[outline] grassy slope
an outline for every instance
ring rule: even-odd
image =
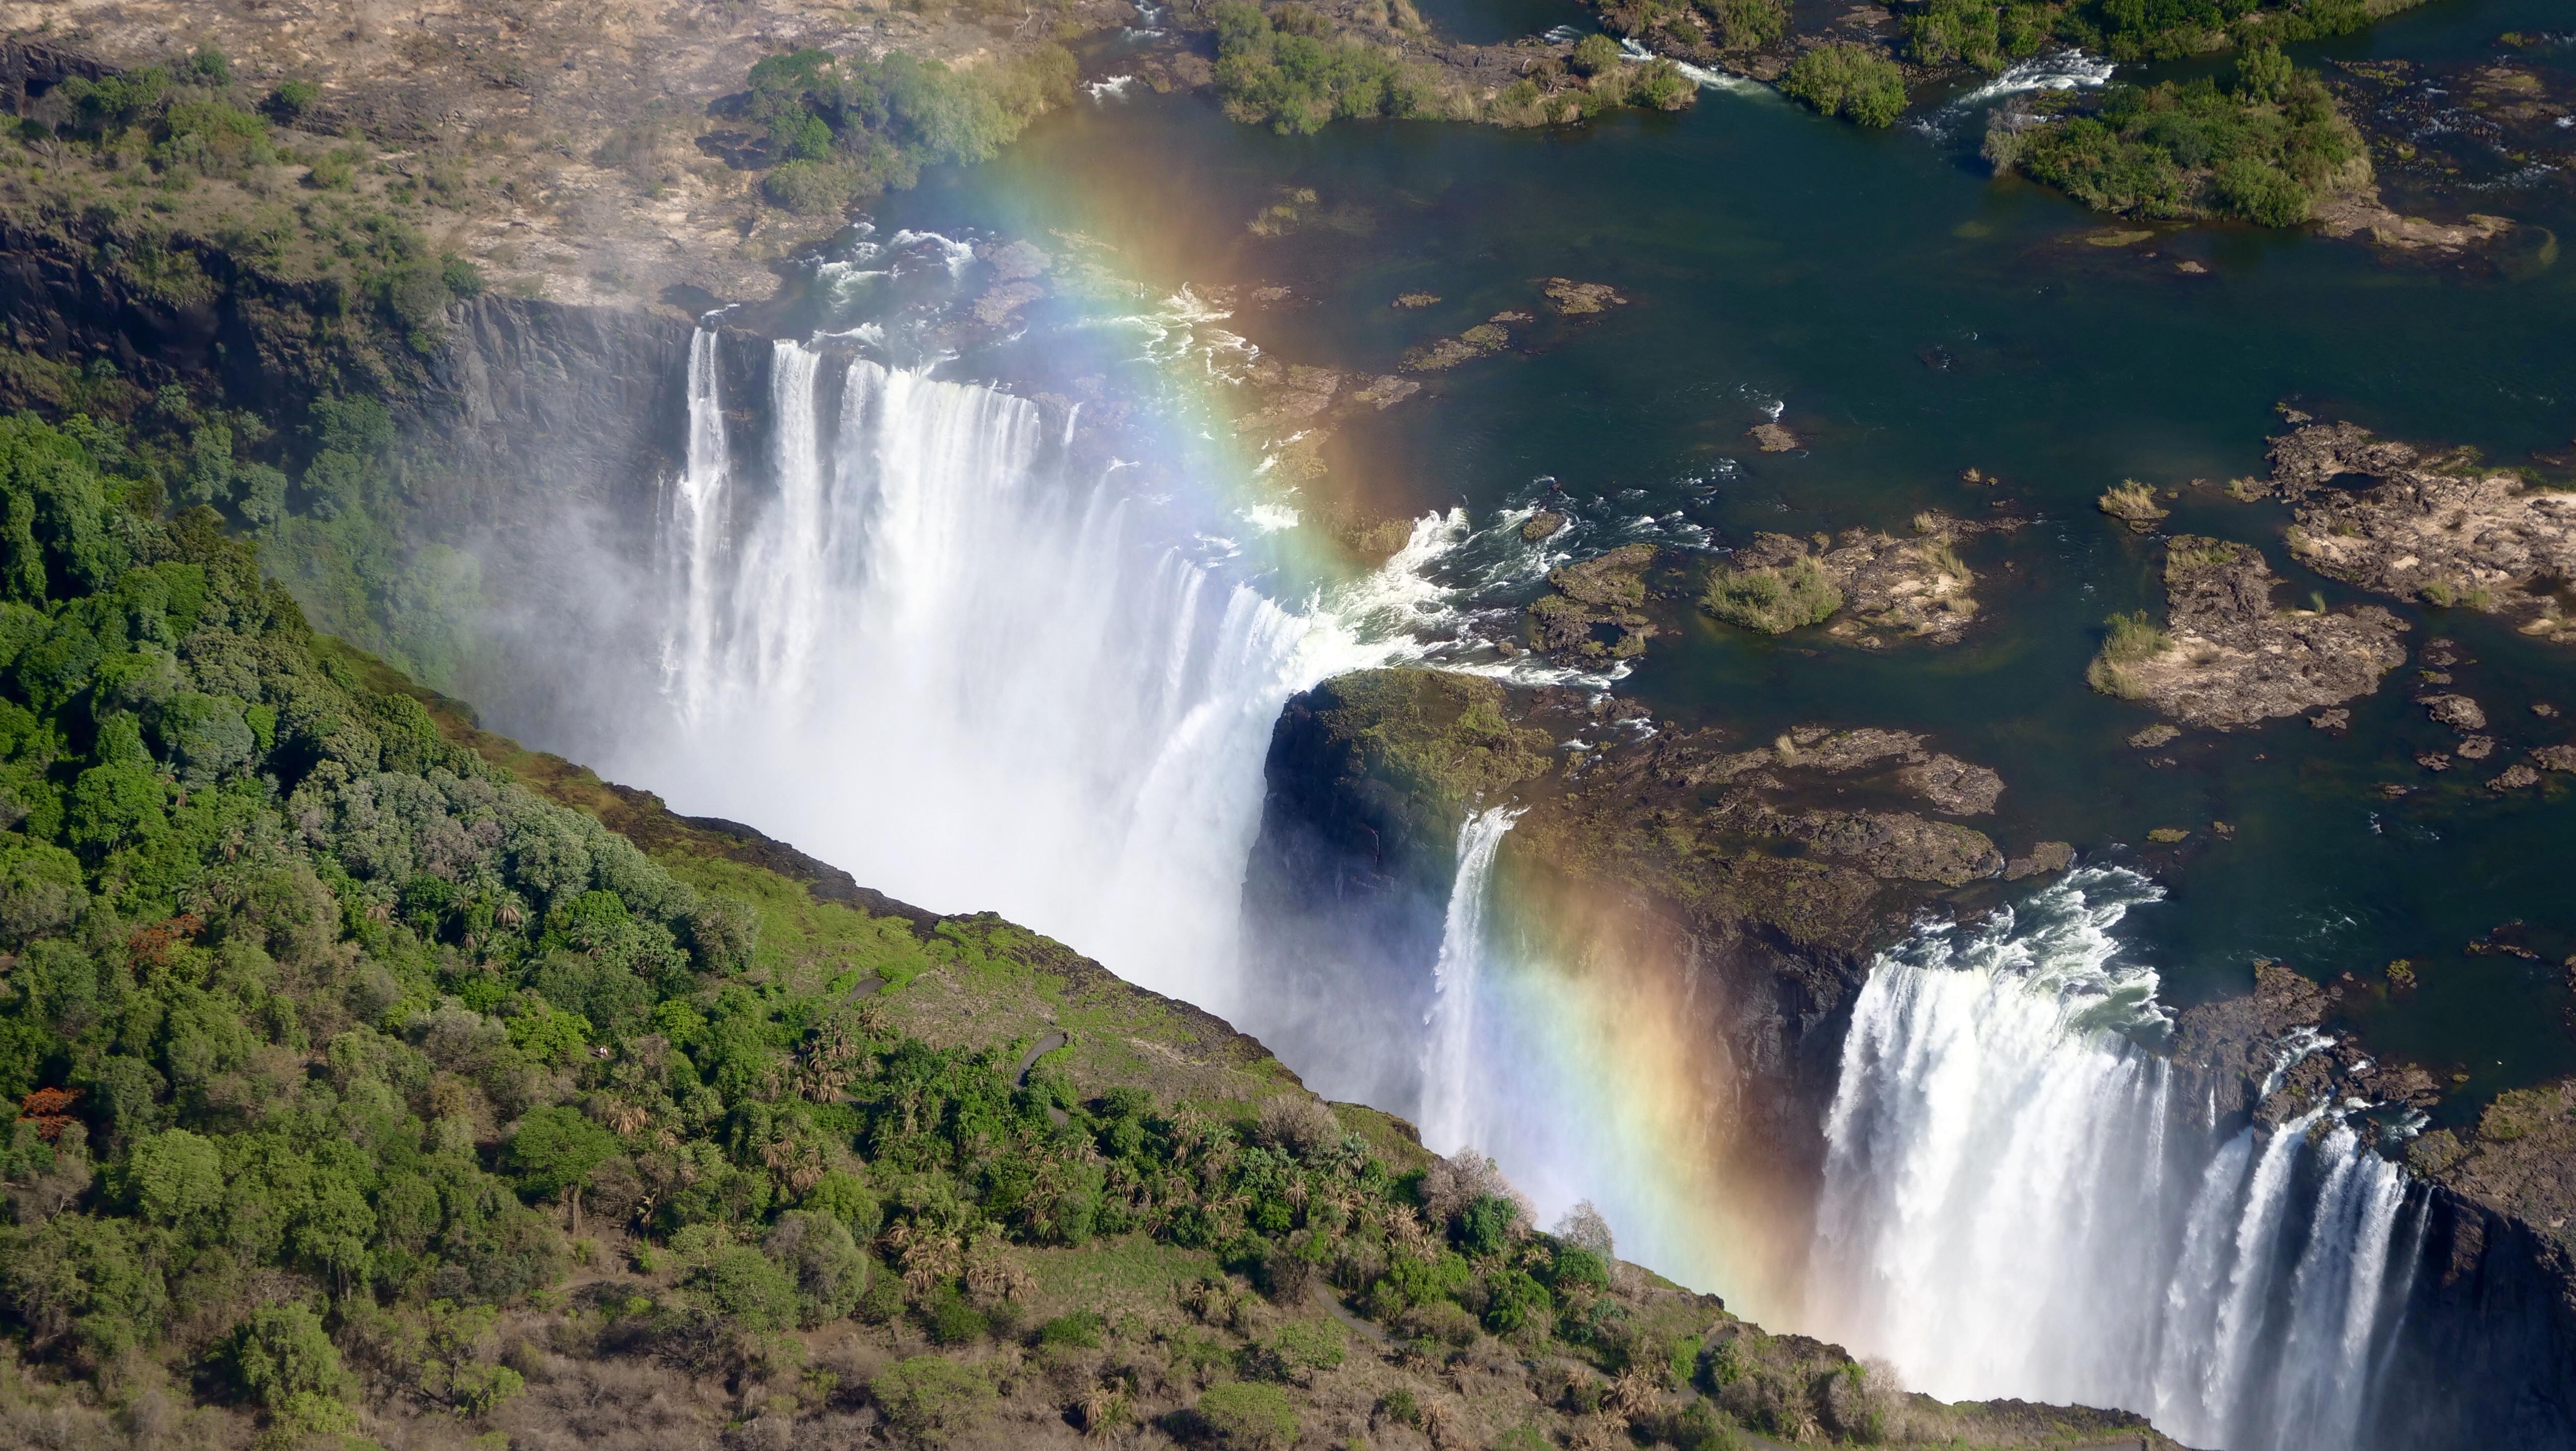
[[[1608,1447],[1638,1443],[1703,1451],[1789,1439],[1873,1444],[1836,1387],[1856,1384],[1833,1349],[1797,1336],[1773,1336],[1638,1266],[1622,1266],[1611,1295],[1650,1354],[1610,1357],[1563,1343],[1500,1340],[1418,1310],[1394,1314],[1385,1328],[1362,1320],[1330,1285],[1280,1303],[1224,1269],[1217,1255],[1131,1235],[1076,1248],[1031,1246],[1014,1254],[1030,1280],[1015,1308],[1016,1333],[940,1348],[910,1318],[872,1327],[850,1322],[806,1335],[802,1368],[782,1366],[721,1400],[701,1384],[697,1418],[773,1419],[767,1435],[819,1434],[865,1395],[857,1388],[909,1353],[934,1352],[977,1364],[1003,1389],[995,1409],[957,1444],[999,1446],[1076,1439],[1085,1396],[1123,1400],[1121,1429],[1102,1439],[1212,1436],[1186,1409],[1206,1387],[1234,1379],[1290,1324],[1340,1338],[1343,1363],[1284,1383],[1304,1445]],[[763,924],[753,972],[802,992],[886,981],[876,1000],[900,1029],[938,1044],[1007,1044],[1022,1052],[1061,1032],[1071,1040],[1039,1060],[1091,1095],[1125,1083],[1222,1112],[1298,1089],[1294,1075],[1256,1043],[1197,1010],[1124,983],[1060,945],[996,919],[873,914],[816,894],[837,884],[756,864],[776,849],[669,812],[658,799],[482,729],[464,704],[411,684],[370,656],[330,642],[369,685],[420,699],[442,732],[545,795],[628,835],[685,882],[754,903]],[[1909,1440],[1964,1448],[2138,1444],[2121,1416],[2008,1403],[1946,1407],[1922,1397],[1888,1397],[1874,1410]],[[632,1370],[543,1312],[522,1317],[524,1343],[569,1343],[577,1353],[522,1352],[540,1372],[529,1395],[493,1418],[518,1442],[547,1446],[571,1416],[566,1403],[612,1394]],[[1431,1162],[1408,1123],[1360,1105],[1333,1104],[1336,1119],[1396,1167],[1415,1172]],[[1097,1347],[1049,1343],[1031,1329],[1090,1314],[1102,1318]],[[668,1438],[673,1427],[599,1424],[595,1410],[582,1445],[615,1447],[627,1431]],[[665,1276],[613,1271],[585,1293],[595,1303],[621,1282],[648,1294]]]

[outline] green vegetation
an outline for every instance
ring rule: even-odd
[[[1334,36],[1329,22],[1311,7],[1291,0],[1268,11],[1248,0],[1223,0],[1211,10],[1218,41],[1217,86],[1228,116],[1242,122],[1270,125],[1281,134],[1312,134],[1333,118],[1421,115],[1432,109],[1437,89],[1423,72],[1403,64],[1394,53],[1353,36]]]
[[[891,1426],[909,1442],[936,1448],[974,1429],[990,1411],[997,1396],[984,1369],[933,1355],[918,1355],[890,1367],[875,1378],[869,1387]]]
[[[766,57],[751,68],[742,117],[765,130],[769,168],[762,193],[776,205],[807,215],[836,212],[860,196],[912,186],[926,165],[975,163],[988,159],[1013,140],[1034,116],[1071,99],[1076,62],[1060,47],[1047,45],[1011,63],[962,72],[896,52],[877,60],[836,57],[812,48]]]
[[[1892,125],[1906,105],[1905,79],[1899,67],[1873,47],[1849,42],[1834,42],[1801,53],[1782,74],[1778,83],[1782,93],[1829,116],[1838,116],[1861,126],[1882,127]]]
[[[2153,624],[2144,611],[2112,615],[2107,619],[2104,645],[2087,667],[2086,680],[2095,691],[2125,699],[2137,699],[2145,692],[2130,668],[2165,651],[2170,642],[2167,632]]]
[[[289,200],[296,167],[311,193],[347,190],[364,151],[295,152],[273,128],[272,120],[293,122],[319,98],[310,84],[288,81],[258,110],[241,103],[220,53],[200,51],[175,72],[152,66],[94,80],[74,76],[45,99],[58,121],[23,123],[0,164],[13,173],[10,200],[93,233],[104,268],[135,293],[168,307],[203,306],[219,292],[200,248],[171,224],[177,198],[200,193],[222,210],[210,220],[211,240],[240,261],[320,284],[325,315],[365,315],[426,357],[440,351],[449,303],[480,292],[483,280],[472,262],[434,250],[417,226],[386,209]],[[439,185],[458,186],[452,173],[439,172]]]
[[[2207,80],[2144,89],[2122,85],[2105,88],[2097,112],[2022,131],[1992,131],[1988,139],[1988,159],[2069,192],[2095,209],[2145,218],[2233,218],[2268,226],[2290,226],[2308,219],[2320,197],[2364,185],[2371,173],[2362,140],[2314,73],[2299,69],[2273,49],[2255,46],[2242,54],[2227,89]]]
[[[1813,557],[1802,557],[1783,567],[1759,566],[1740,570],[1721,566],[1712,570],[1700,600],[1702,608],[1717,619],[1748,629],[1776,635],[1824,621],[1843,605],[1843,597]]]
[[[2154,487],[2136,480],[2125,480],[2104,492],[2097,500],[2098,511],[2142,529],[2168,516],[2170,512],[2157,503]]]
[[[1615,33],[1641,37],[1659,31],[1676,43],[1691,47],[1702,42],[1721,51],[1747,50],[1775,43],[1787,34],[1788,14],[1782,0],[1609,0],[1599,8],[1605,25]]]
[[[1226,1451],[1280,1451],[1297,1440],[1299,1421],[1285,1394],[1275,1386],[1236,1381],[1211,1387],[1200,1398],[1196,1413],[1207,1434]]]
[[[1966,63],[1990,73],[2056,45],[2075,45],[2124,61],[2170,58],[2240,45],[2271,46],[2356,31],[2413,0],[2000,0],[1931,0],[1919,9],[1909,8],[1900,16],[1909,59],[1927,67]]]
[[[1610,38],[1596,35],[1578,43],[1569,63],[1545,54],[1530,60],[1522,77],[1482,101],[1429,67],[1413,63],[1384,41],[1397,38],[1385,25],[1345,28],[1303,0],[1285,0],[1266,9],[1250,0],[1221,0],[1209,12],[1218,40],[1217,87],[1230,118],[1270,126],[1282,134],[1312,134],[1334,118],[1431,117],[1518,126],[1572,124],[1625,106],[1678,111],[1695,103],[1698,88],[1669,61],[1631,63]],[[1398,28],[1418,31],[1418,21]]]
[[[1905,14],[1901,19],[1908,59],[1925,66],[1944,66],[1963,62],[1988,72],[2000,71],[2014,61],[2030,57],[2058,41],[2057,30],[2069,13],[2062,6],[2018,0],[1999,5],[1989,0],[1932,0],[1921,9]]]

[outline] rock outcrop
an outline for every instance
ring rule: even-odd
[[[1566,936],[1540,948],[1570,971],[1615,963],[1626,988],[1686,1006],[1701,1081],[1676,1087],[1710,1104],[1707,1152],[1758,1201],[1795,1215],[1817,1181],[1823,1145],[1815,1127],[1833,1091],[1844,1023],[1872,952],[1943,891],[2001,875],[2005,859],[1983,832],[1931,815],[1990,811],[2004,784],[1991,770],[1935,751],[1920,734],[1803,726],[1766,745],[1713,731],[1655,732],[1636,705],[1565,689],[1509,687],[1480,677],[1400,669],[1338,677],[1290,701],[1272,740],[1264,821],[1245,885],[1256,980],[1284,1002],[1331,1014],[1343,1037],[1367,1037],[1353,1007],[1393,983],[1425,984],[1439,948],[1461,824],[1474,809],[1508,804],[1522,812],[1504,843],[1501,868],[1520,920]],[[1418,1032],[1420,1007],[1388,1009]]]
[[[2299,561],[2320,573],[2393,598],[2470,609],[2507,618],[2524,632],[2560,643],[2576,641],[2576,493],[2536,486],[2515,472],[2483,469],[2465,452],[2429,456],[2404,443],[2378,440],[2355,424],[2337,423],[2306,426],[2273,442],[2271,488],[2294,505],[2297,517],[2288,542]],[[2369,481],[2358,489],[2338,482],[2353,479]]]
[[[2228,541],[2185,535],[2168,542],[2165,574],[2169,620],[2161,633],[2134,625],[2118,629],[2092,669],[2093,684],[2109,693],[2145,701],[2178,723],[2226,730],[2297,714],[2372,693],[2383,675],[2406,659],[2397,637],[2408,627],[2388,611],[2372,605],[2340,612],[2277,609],[2270,598],[2281,583],[2257,549]]]
[[[1956,553],[1957,541],[1980,530],[2015,527],[2008,521],[1979,525],[1928,512],[1917,520],[1917,534],[1906,538],[1859,527],[1831,537],[1760,533],[1712,576],[1707,606],[1719,619],[1776,634],[1818,618],[1829,618],[1828,635],[1874,649],[1891,636],[1944,645],[1959,642],[1979,607],[1971,592],[1977,578]],[[1821,588],[1808,607],[1782,611],[1763,607],[1770,593],[1778,592],[1798,603],[1800,577],[1811,574]],[[1780,588],[1766,591],[1766,579]]]
[[[1644,573],[1656,562],[1659,550],[1651,544],[1634,543],[1552,570],[1547,578],[1552,591],[1532,604],[1525,613],[1528,648],[1572,663],[1597,664],[1632,658],[1643,653],[1656,628],[1643,610],[1648,594]]]

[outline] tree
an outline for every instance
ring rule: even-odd
[[[175,1227],[194,1223],[220,1207],[224,1189],[219,1150],[214,1142],[184,1129],[175,1128],[137,1140],[123,1175],[127,1193],[143,1217],[156,1224]]]
[[[355,1379],[343,1368],[337,1351],[316,1314],[305,1304],[289,1303],[256,1309],[235,1334],[230,1361],[247,1397],[265,1409],[274,1423],[300,1431],[317,1432],[354,1429],[355,1419],[347,1403],[356,1390]]]
[[[570,1208],[574,1230],[578,1233],[580,1217],[580,1193],[599,1166],[620,1151],[617,1137],[569,1107],[557,1105],[534,1110],[523,1118],[510,1143],[507,1156],[509,1170],[519,1181],[523,1192],[540,1197],[559,1196]]]
[[[1589,77],[1616,70],[1623,62],[1623,49],[1610,37],[1601,33],[1584,36],[1577,44],[1572,55],[1572,67],[1579,74]]]

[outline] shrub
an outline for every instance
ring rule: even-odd
[[[1217,88],[1228,115],[1239,121],[1270,124],[1280,134],[1312,134],[1332,118],[1417,115],[1430,99],[1428,85],[1393,53],[1353,37],[1331,37],[1323,18],[1304,6],[1281,6],[1276,19],[1247,0],[1224,0],[1211,10],[1218,36]]]
[[[1509,1198],[1496,1194],[1485,1194],[1472,1201],[1460,1214],[1458,1220],[1458,1240],[1462,1249],[1473,1258],[1497,1254],[1511,1242],[1519,1207]]]
[[[854,57],[836,62],[828,52],[810,49],[765,58],[751,69],[748,119],[768,131],[771,155],[781,163],[764,179],[764,195],[775,204],[809,214],[828,214],[867,191],[911,186],[924,165],[980,162],[990,158],[1040,112],[1071,100],[1075,63],[1064,49],[1047,44],[1009,64],[961,72],[897,52],[875,60]]]
[[[460,299],[470,299],[481,295],[487,288],[486,280],[478,265],[472,261],[449,253],[442,258],[440,276],[448,291]]]
[[[1389,1420],[1408,1426],[1419,1426],[1424,1415],[1419,1401],[1411,1390],[1400,1387],[1386,1393],[1376,1404],[1375,1413]]]
[[[1084,1310],[1051,1319],[1040,1326],[1036,1338],[1039,1345],[1056,1345],[1090,1349],[1101,1348],[1107,1323],[1099,1312]]]
[[[298,79],[290,79],[276,86],[265,102],[265,109],[278,123],[291,125],[310,113],[320,100],[320,89],[314,83]]]
[[[731,1328],[754,1334],[772,1334],[797,1325],[799,1307],[796,1283],[757,1248],[736,1244],[715,1250],[683,1276],[681,1284],[697,1301],[723,1319]]]
[[[2274,45],[2250,45],[2241,52],[2235,64],[2233,88],[2238,95],[2252,101],[2277,102],[2288,98],[2295,90],[2298,71],[2294,63]]]
[[[1588,77],[1616,71],[1624,62],[1624,53],[1619,44],[1606,34],[1591,34],[1583,37],[1575,46],[1571,59],[1572,67],[1577,74]]]
[[[969,1302],[952,1286],[943,1285],[934,1289],[920,1308],[924,1325],[933,1343],[945,1346],[968,1344],[984,1338],[990,1328],[986,1316]]]
[[[1723,49],[1742,49],[1771,44],[1787,34],[1788,16],[1783,0],[1701,0],[1700,7],[1713,24],[1715,42]]]
[[[2105,491],[2097,500],[2097,507],[2102,513],[2133,523],[2142,523],[2164,518],[2169,512],[2157,504],[2153,486],[2134,480],[2125,480]]]
[[[1199,1425],[1211,1440],[1228,1451],[1277,1451],[1296,1442],[1300,1424],[1284,1392],[1278,1386],[1253,1382],[1234,1382],[1211,1387],[1200,1397],[1196,1410]]]
[[[974,1430],[996,1401],[995,1389],[979,1368],[932,1355],[907,1358],[881,1372],[870,1381],[868,1389],[891,1429],[902,1438],[917,1445],[937,1447]]]
[[[1698,92],[1697,84],[1684,75],[1676,63],[1668,59],[1659,58],[1639,67],[1627,86],[1627,98],[1634,104],[1668,111],[1684,109],[1695,103]]]
[[[1570,1285],[1589,1286],[1597,1290],[1607,1288],[1609,1283],[1608,1267],[1603,1257],[1591,1250],[1573,1244],[1561,1243],[1556,1246],[1549,1273],[1553,1283],[1560,1288]]]
[[[1825,620],[1843,605],[1843,596],[1812,557],[1801,557],[1785,567],[1757,567],[1741,570],[1722,567],[1713,570],[1701,599],[1702,608],[1718,619],[1739,627],[1777,635]]]
[[[2097,113],[2021,133],[2007,160],[2037,181],[2062,188],[2095,209],[2143,217],[2229,217],[2269,226],[2295,225],[2310,216],[2320,193],[2367,183],[2370,168],[2359,137],[2314,73],[2300,70],[2275,50],[2256,46],[2241,55],[2231,89],[2223,91],[2207,79],[2146,89],[2122,85],[2104,89]]]
[[[810,1327],[846,1317],[858,1307],[875,1269],[842,1220],[830,1214],[805,1209],[785,1212],[763,1241],[763,1251],[780,1269],[793,1276],[798,1323]]]
[[[335,150],[313,157],[308,164],[307,183],[317,189],[329,190],[344,189],[351,185],[355,177],[354,161],[343,152]]]
[[[233,74],[228,57],[218,48],[208,46],[196,49],[180,67],[179,78],[184,82],[218,89],[231,86]]]
[[[1659,1426],[1659,1439],[1679,1451],[1734,1451],[1739,1444],[1732,1431],[1720,1418],[1707,1401],[1695,1399]],[[1860,1438],[1875,1441],[1877,1436]]]
[[[1782,75],[1778,85],[1782,93],[1823,113],[1873,128],[1891,125],[1904,110],[1906,99],[1902,70],[1874,47],[1850,42],[1836,42],[1810,49],[1797,57]]]
[[[1519,1269],[1503,1269],[1488,1277],[1485,1283],[1486,1304],[1483,1319],[1484,1327],[1498,1335],[1508,1335],[1543,1324],[1554,1306],[1546,1289],[1535,1279]]]
[[[776,205],[801,215],[822,215],[837,211],[848,205],[860,190],[858,176],[847,168],[819,160],[799,158],[772,169],[762,181],[763,195]]]
[[[1332,1322],[1307,1320],[1286,1323],[1247,1350],[1246,1369],[1262,1378],[1303,1383],[1316,1374],[1339,1367],[1346,1358],[1346,1339],[1340,1327]]]
[[[2170,642],[2165,632],[2151,623],[2143,610],[2132,614],[2111,616],[2106,622],[2105,644],[2087,669],[2087,683],[2098,692],[2132,700],[2144,693],[2143,689],[2127,667],[2160,654]]]
[[[1330,1107],[1320,1100],[1304,1094],[1288,1093],[1265,1100],[1256,1119],[1255,1140],[1265,1147],[1278,1149],[1304,1161],[1339,1145],[1343,1132]]]
[[[2309,219],[2316,200],[2308,188],[2280,169],[2257,158],[2239,157],[2220,163],[2210,179],[2216,211],[2264,226],[2289,228]]]

